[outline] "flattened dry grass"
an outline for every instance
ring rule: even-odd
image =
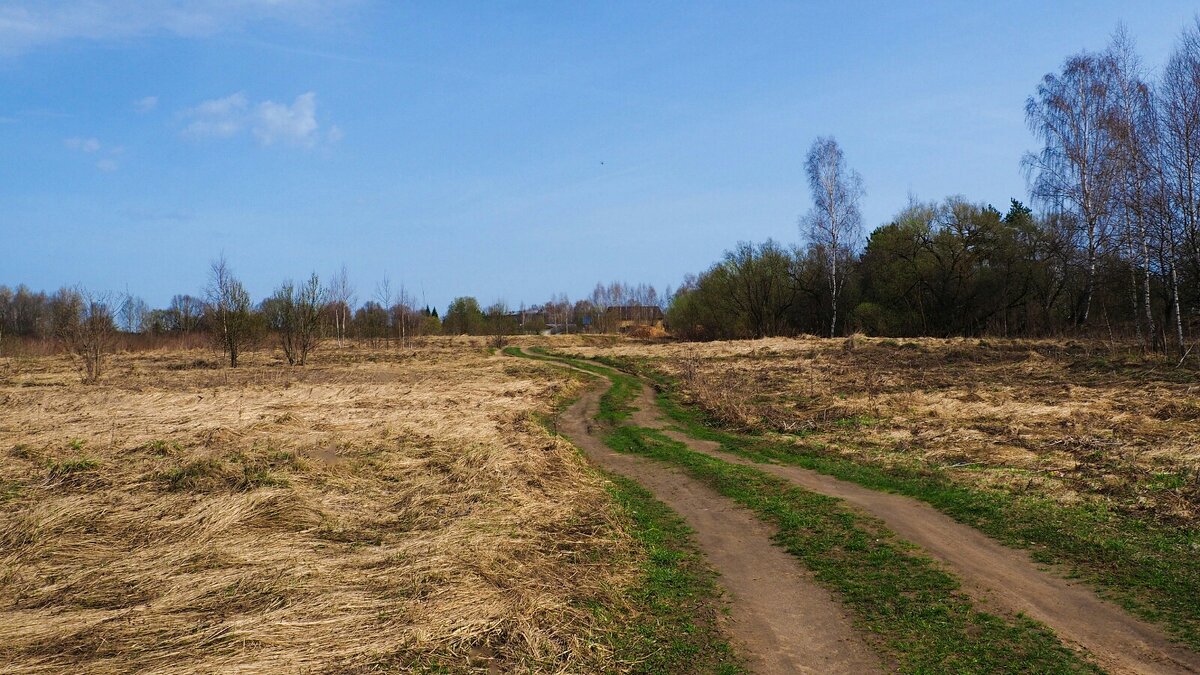
[[[610,628],[595,607],[619,607],[639,565],[602,482],[569,445],[545,432],[532,417],[578,386],[569,377],[551,378],[543,369],[492,356],[477,341],[437,340],[402,350],[325,350],[308,369],[281,368],[268,354],[254,354],[236,371],[212,368],[213,355],[204,351],[118,355],[102,385],[80,386],[67,360],[47,358],[0,361],[0,615],[0,670],[19,672],[207,672],[236,670],[338,672],[489,669],[583,672],[626,668],[596,635]]]

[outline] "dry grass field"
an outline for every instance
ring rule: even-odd
[[[1200,381],[1194,372],[1131,356],[1113,356],[1104,344],[1045,341],[902,339],[856,338],[852,341],[809,338],[701,343],[582,345],[569,350],[582,355],[636,359],[679,380],[685,397],[724,424],[749,430],[798,434],[806,444],[821,443],[827,451],[858,461],[880,464],[912,463],[942,469],[961,483],[1048,495],[1065,504],[1094,498],[1171,525],[1200,525]]]
[[[458,338],[400,350],[324,349],[308,368],[287,368],[266,352],[249,355],[242,369],[219,368],[219,355],[206,351],[118,354],[100,385],[84,386],[65,357],[0,358],[0,672],[214,672],[218,671],[355,672],[422,669],[588,671],[615,667],[595,633],[607,629],[588,607],[617,605],[637,563],[599,478],[569,445],[547,434],[533,418],[581,385],[549,369],[490,354],[481,341]]]

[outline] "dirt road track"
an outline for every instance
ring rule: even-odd
[[[1062,579],[1040,569],[1024,551],[1008,548],[967,525],[963,525],[923,502],[899,495],[880,492],[796,466],[757,463],[722,451],[718,443],[694,439],[676,431],[668,430],[649,386],[643,386],[632,421],[635,425],[664,430],[669,437],[687,444],[692,449],[736,464],[751,465],[788,480],[804,488],[842,499],[884,522],[899,537],[917,545],[963,580],[964,590],[987,606],[997,606],[1024,614],[1049,626],[1067,643],[1085,649],[1103,669],[1113,673],[1200,673],[1200,654],[1171,643],[1160,629],[1136,618],[1114,604],[1103,601],[1087,586]]]
[[[637,481],[685,519],[706,559],[720,575],[720,582],[730,596],[730,619],[728,627],[741,652],[749,658],[751,670],[758,673],[835,673],[858,674],[883,671],[879,658],[863,643],[846,612],[826,590],[816,585],[795,559],[771,543],[772,529],[751,513],[677,470],[651,460],[612,451],[599,438],[592,426],[603,388],[592,390],[561,415],[557,429],[584,451],[592,461],[606,469]]]

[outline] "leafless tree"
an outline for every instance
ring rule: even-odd
[[[846,165],[843,151],[833,137],[819,137],[812,143],[805,165],[814,206],[802,220],[810,242],[822,254],[828,278],[832,311],[829,334],[833,338],[837,333],[839,303],[850,261],[860,238],[862,226],[859,201],[864,193],[861,176]]]
[[[133,295],[126,291],[120,303],[119,315],[122,329],[128,333],[142,333],[145,328],[146,320],[150,312],[148,304],[141,298]]]
[[[343,264],[331,280],[328,290],[330,302],[335,322],[335,331],[339,346],[344,344],[348,320],[352,313],[355,300],[355,291],[349,279],[347,267]]]
[[[265,304],[271,326],[278,334],[281,346],[290,365],[305,366],[310,353],[318,346],[320,317],[325,305],[325,292],[321,287],[318,277],[314,272],[306,282],[297,287],[292,281],[286,281]]]
[[[1162,162],[1168,218],[1161,228],[1164,244],[1164,256],[1169,266],[1165,272],[1172,290],[1169,304],[1174,320],[1177,344],[1181,355],[1185,353],[1183,327],[1180,305],[1179,267],[1185,257],[1190,259],[1193,274],[1200,273],[1200,145],[1200,17],[1195,24],[1183,33],[1165,68],[1157,96],[1161,125]]]
[[[251,308],[251,301],[249,295],[228,264],[225,258],[222,256],[211,264],[209,285],[206,289],[208,324],[215,340],[223,349],[229,359],[230,367],[237,367],[240,354],[251,342],[255,333],[254,317]]]
[[[1026,103],[1026,119],[1030,128],[1045,144],[1040,154],[1027,154],[1023,161],[1024,168],[1033,178],[1033,195],[1053,208],[1064,209],[1078,216],[1083,236],[1085,278],[1076,321],[1080,325],[1087,321],[1095,286],[1097,262],[1110,244],[1111,221],[1115,192],[1119,182],[1120,150],[1118,140],[1111,132],[1114,107],[1109,69],[1110,61],[1101,55],[1083,52],[1066,59],[1061,73],[1045,75],[1035,94]]]
[[[1135,332],[1145,349],[1153,349],[1156,341],[1151,292],[1153,275],[1151,235],[1153,221],[1160,216],[1156,198],[1156,174],[1154,167],[1157,138],[1157,120],[1152,90],[1143,78],[1140,60],[1136,54],[1133,41],[1123,26],[1119,26],[1104,56],[1108,63],[1107,70],[1114,102],[1113,113],[1108,119],[1111,133],[1117,144],[1119,166],[1118,195],[1115,209],[1122,223],[1121,233],[1131,261],[1132,287]]]
[[[418,333],[421,329],[423,322],[415,307],[415,299],[407,290],[405,285],[401,284],[392,311],[397,328],[401,347],[408,346],[408,338]]]
[[[375,298],[379,305],[385,311],[384,324],[385,347],[390,344],[391,330],[389,323],[391,318],[391,310],[393,303],[393,294],[390,279],[385,275],[381,281],[376,284],[375,294]]]
[[[204,305],[202,301],[190,295],[174,295],[168,308],[171,324],[171,329],[186,334],[197,328],[204,310]]]
[[[105,359],[114,347],[116,331],[111,308],[111,297],[107,294],[95,294],[81,287],[61,289],[52,300],[53,312],[52,319],[55,335],[67,352],[77,360],[84,383],[95,383],[101,376]]]

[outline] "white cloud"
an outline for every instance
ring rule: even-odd
[[[312,147],[320,140],[320,126],[316,116],[316,93],[311,91],[300,95],[290,105],[267,100],[252,106],[244,93],[239,92],[223,98],[205,101],[183,113],[183,117],[189,121],[182,131],[184,135],[195,138],[212,137],[231,137],[248,130],[262,146],[279,143]],[[342,132],[334,125],[325,136],[332,143],[341,138]]]
[[[124,153],[124,147],[117,145],[106,145],[96,138],[72,137],[63,140],[64,147],[69,150],[89,155],[100,154],[101,158],[95,164],[96,169],[106,172],[114,172],[120,167],[116,158]]]
[[[35,48],[70,40],[109,41],[160,34],[188,37],[201,37],[243,28],[254,23],[267,20],[317,27],[336,19],[342,10],[360,1],[355,0],[14,0],[0,4],[0,54],[19,54]]]
[[[327,141],[331,144],[337,143],[344,138],[344,132],[336,125],[332,125],[327,133]]]
[[[157,96],[147,96],[137,100],[133,103],[135,110],[140,113],[144,113],[152,111],[157,107],[159,100]]]
[[[237,134],[246,124],[246,110],[248,103],[245,94],[239,92],[223,98],[205,101],[184,113],[185,117],[192,120],[183,130],[184,135],[195,137],[228,137]]]
[[[99,151],[102,146],[101,142],[95,138],[87,138],[73,137],[68,138],[63,141],[65,147],[69,149],[86,153],[93,153]]]
[[[253,130],[255,136],[262,145],[270,145],[278,141],[307,145],[311,146],[314,142],[318,126],[315,116],[316,107],[315,92],[308,92],[297,97],[291,106],[268,101],[261,102],[256,109]]]

